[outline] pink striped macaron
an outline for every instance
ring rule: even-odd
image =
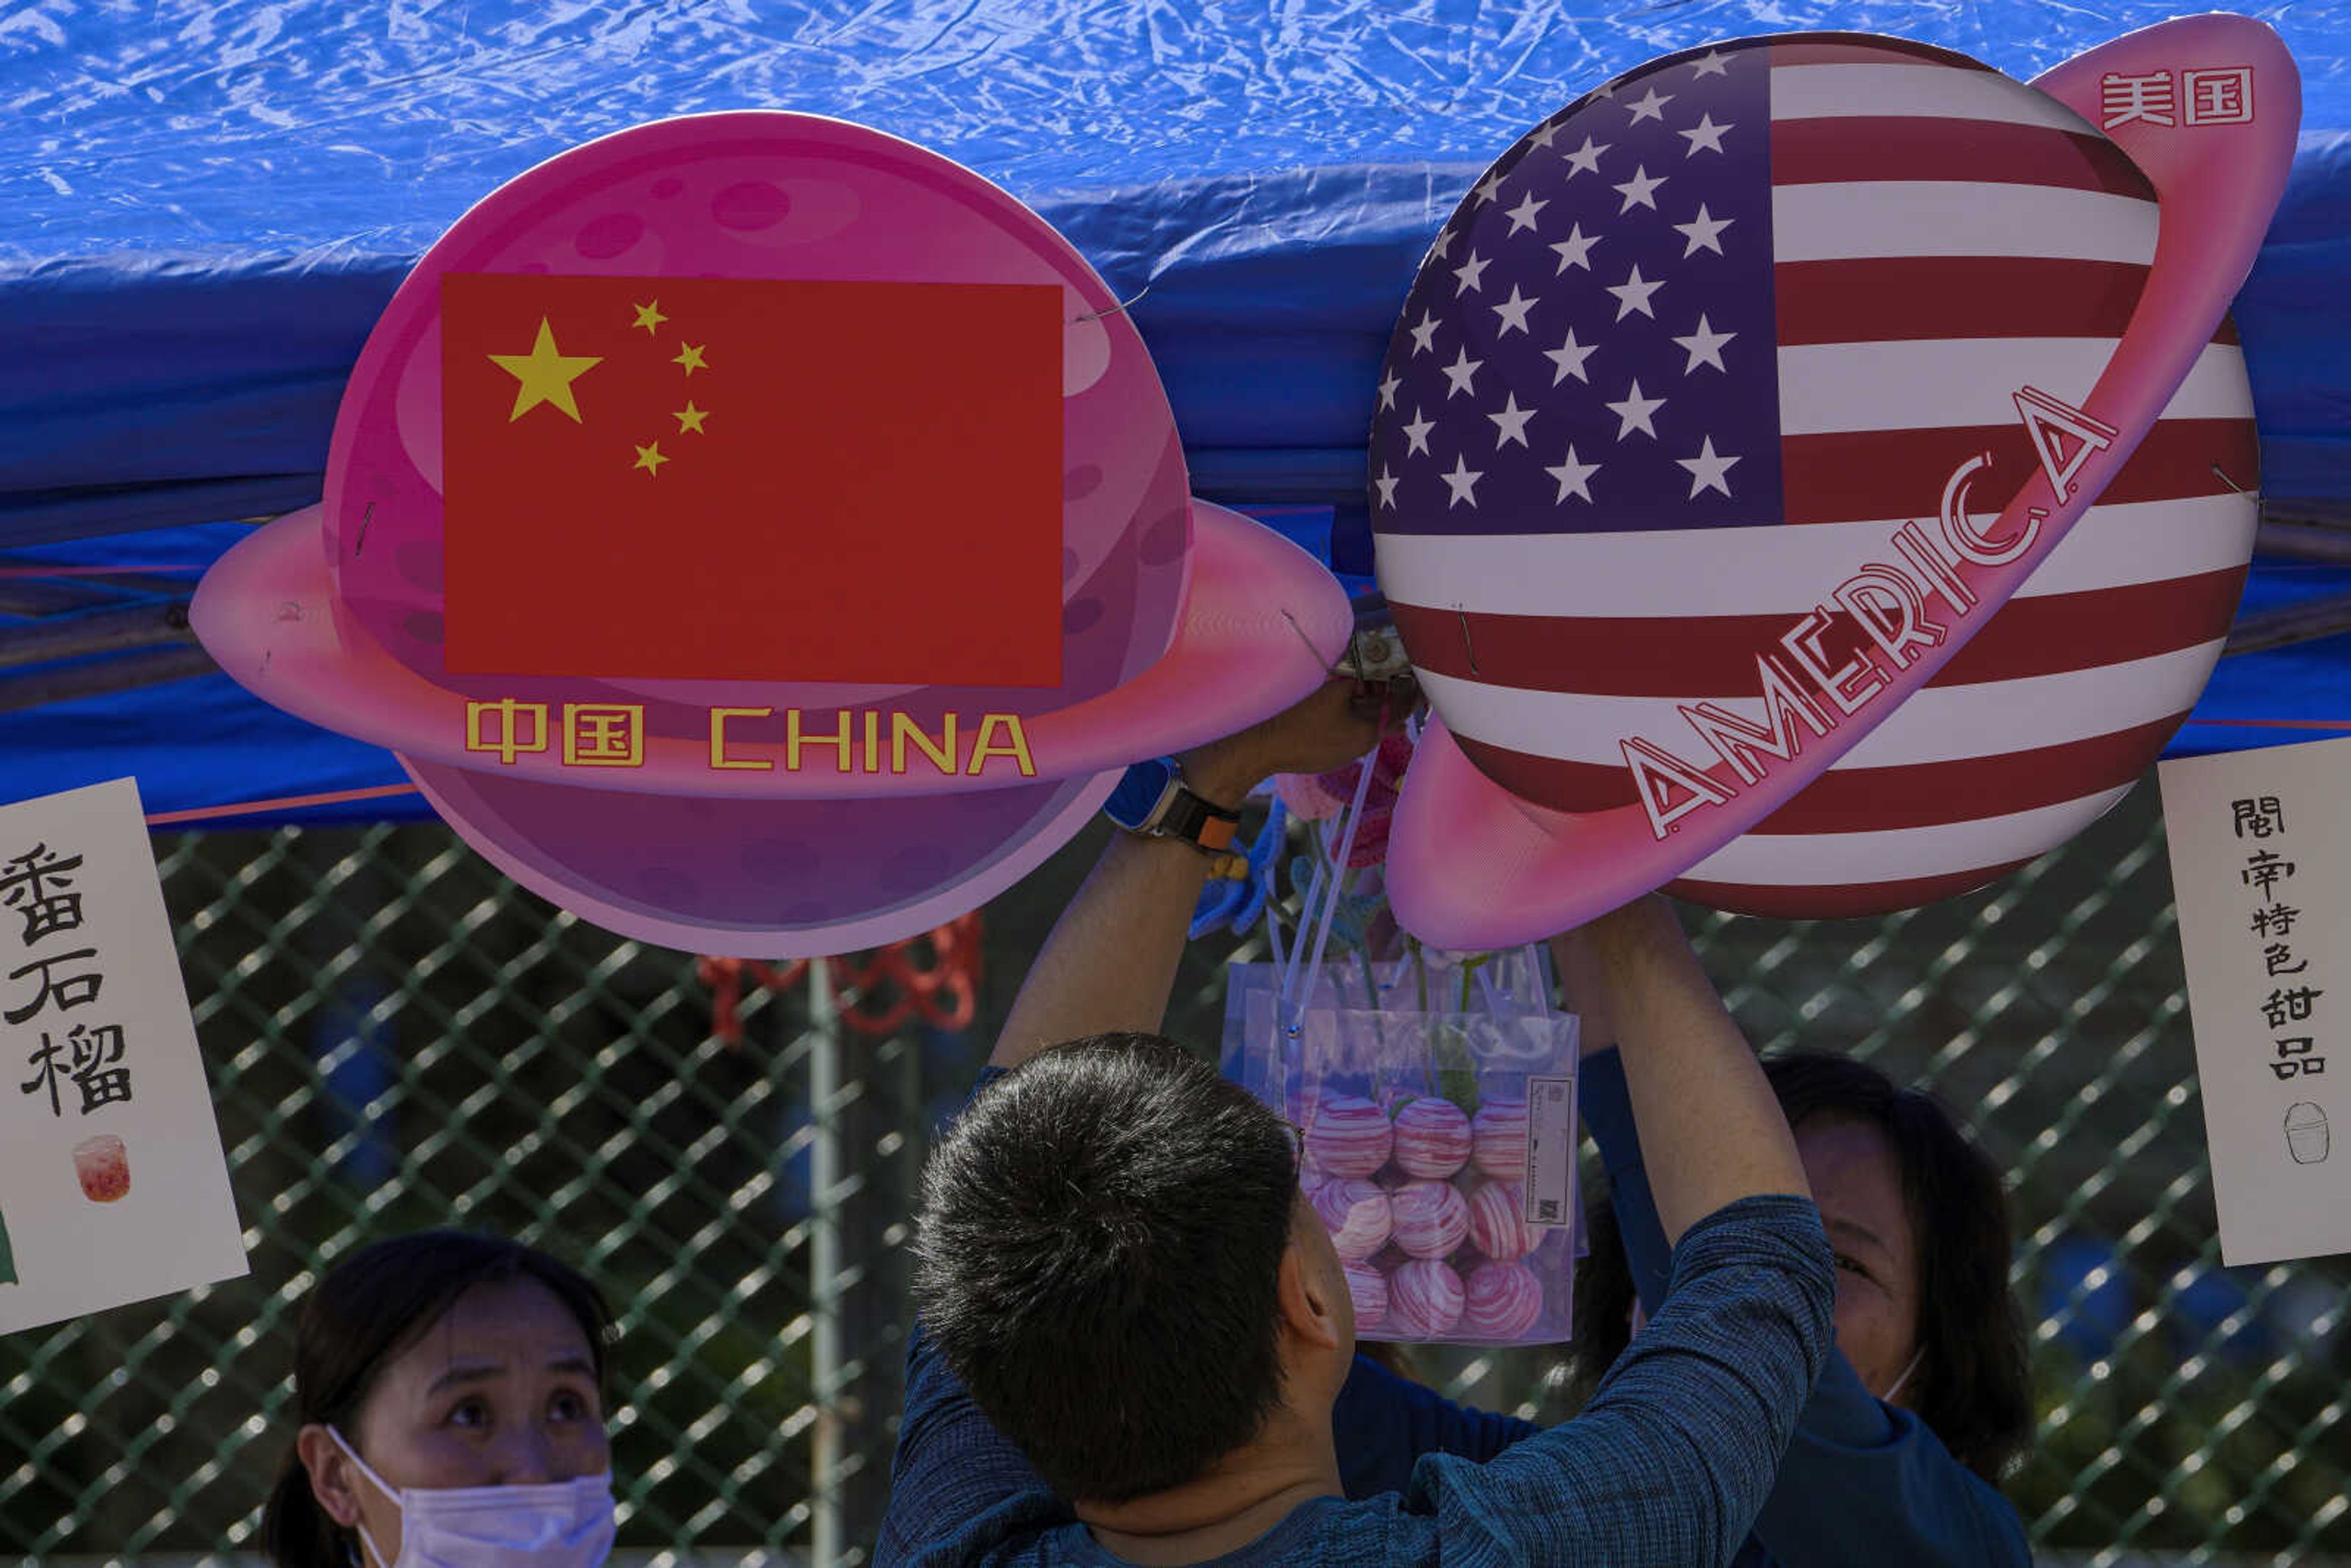
[[[1328,1176],[1368,1177],[1388,1162],[1395,1132],[1386,1112],[1369,1099],[1352,1095],[1333,1095],[1309,1102],[1303,1147],[1307,1163]]]
[[[1515,1181],[1494,1181],[1479,1186],[1468,1200],[1468,1233],[1470,1243],[1489,1260],[1507,1260],[1522,1257],[1535,1250],[1540,1239],[1523,1218],[1524,1189]]]
[[[1468,1232],[1469,1212],[1460,1194],[1447,1182],[1429,1179],[1409,1182],[1391,1194],[1394,1240],[1405,1252],[1416,1259],[1441,1259],[1460,1246]]]
[[[1517,1180],[1524,1177],[1529,1135],[1528,1104],[1522,1098],[1495,1098],[1485,1100],[1473,1121],[1473,1161],[1480,1173],[1498,1179]]]
[[[1458,1324],[1461,1333],[1513,1341],[1529,1331],[1541,1313],[1544,1290],[1532,1270],[1520,1261],[1498,1261],[1481,1264],[1469,1272],[1465,1285],[1465,1300]]]
[[[1310,1202],[1329,1232],[1338,1256],[1344,1263],[1359,1263],[1369,1258],[1388,1240],[1394,1224],[1389,1194],[1370,1181],[1358,1178],[1336,1178],[1322,1183],[1310,1194]]]
[[[1387,1280],[1379,1270],[1365,1264],[1347,1264],[1343,1270],[1353,1307],[1354,1327],[1358,1333],[1382,1328],[1389,1311],[1390,1292]]]
[[[1433,1339],[1451,1333],[1462,1316],[1466,1292],[1460,1277],[1444,1262],[1434,1260],[1417,1260],[1402,1264],[1389,1278],[1385,1326],[1391,1333],[1406,1340]]]
[[[1423,1097],[1408,1102],[1395,1113],[1393,1155],[1398,1168],[1408,1176],[1422,1178],[1440,1178],[1453,1176],[1469,1158],[1473,1140],[1469,1117],[1448,1100]]]

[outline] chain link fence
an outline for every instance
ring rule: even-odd
[[[520,893],[436,825],[158,836],[157,846],[252,1260],[251,1278],[0,1340],[0,1552],[33,1561],[249,1559],[264,1499],[286,1454],[291,1313],[318,1274],[369,1239],[449,1223],[508,1233],[562,1254],[601,1283],[620,1314],[611,1406],[622,1559],[678,1564],[863,1562],[885,1495],[904,1328],[906,1215],[929,1133],[960,1100],[1025,965],[1097,848],[1091,834],[989,908],[978,1019],[962,1035],[914,1029],[877,1043],[843,1033],[830,1012],[860,998],[752,993],[740,1048],[719,1044],[691,957],[610,936]],[[2040,1441],[2009,1485],[2043,1557],[2110,1563],[2351,1560],[2351,1434],[2346,1260],[2221,1270],[2162,841],[2150,787],[2065,850],[1981,895],[1879,921],[1798,925],[1695,917],[1707,964],[1759,1046],[1844,1049],[1942,1093],[2014,1177],[2019,1284],[2034,1321]],[[1549,1420],[1568,1413],[1542,1354],[1451,1353],[1425,1363],[1454,1396]],[[1222,961],[1263,954],[1203,942],[1187,956],[1170,1030],[1210,1047],[1220,1030]]]

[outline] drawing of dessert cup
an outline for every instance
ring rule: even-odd
[[[85,1197],[95,1203],[111,1203],[127,1195],[130,1186],[127,1153],[122,1139],[112,1134],[97,1134],[76,1145],[72,1152],[76,1173]]]
[[[2295,1163],[2306,1165],[2323,1162],[2329,1156],[2331,1139],[2329,1123],[2323,1108],[2311,1102],[2297,1102],[2288,1109],[2283,1124],[2290,1155]]]

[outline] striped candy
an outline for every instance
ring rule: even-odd
[[[1421,1097],[1405,1104],[1395,1115],[1394,1158],[1397,1168],[1409,1176],[1426,1178],[1449,1177],[1468,1161],[1472,1139],[1470,1118],[1450,1101]]]
[[[1648,66],[1548,122],[1489,171],[1422,268],[1390,352],[1372,440],[1379,577],[1432,702],[1471,760],[1503,787],[1539,805],[1583,811],[1635,802],[1628,737],[1732,777],[1686,711],[1702,701],[1768,727],[1758,655],[1774,655],[1831,724],[1841,718],[1827,684],[1802,671],[1781,640],[1818,605],[1831,612],[1818,662],[1855,692],[1895,662],[1831,596],[1865,567],[1891,562],[1938,622],[1981,627],[1935,678],[1794,799],[1673,883],[1682,895],[1727,909],[1798,917],[1881,913],[1968,891],[2057,845],[2119,800],[2194,706],[2231,621],[2252,550],[2257,466],[2251,396],[2233,327],[2224,322],[2137,451],[2008,605],[1963,622],[1894,540],[1907,521],[1957,560],[1938,517],[1948,480],[1979,455],[1962,515],[1985,529],[2038,467],[2061,465],[2080,437],[2055,434],[2044,459],[2016,401],[2023,388],[2078,406],[2106,363],[2143,291],[2158,227],[2153,192],[2113,143],[2055,101],[1970,60],[1915,45],[1823,37],[1742,44]]]
[[[1307,1164],[1327,1176],[1343,1177],[1368,1177],[1388,1162],[1393,1140],[1393,1127],[1386,1112],[1372,1101],[1359,1096],[1335,1095],[1311,1102],[1304,1134],[1304,1154]]]
[[[1404,1185],[1391,1195],[1394,1242],[1407,1254],[1417,1259],[1444,1258],[1460,1246],[1468,1232],[1468,1208],[1458,1191],[1442,1180],[1417,1180]]]
[[[1353,1308],[1355,1328],[1360,1333],[1383,1327],[1388,1315],[1390,1291],[1386,1278],[1376,1269],[1362,1262],[1344,1265],[1343,1273]]]
[[[1311,1191],[1310,1201],[1332,1239],[1337,1256],[1346,1263],[1363,1262],[1384,1245],[1393,1230],[1389,1194],[1368,1180],[1340,1178],[1322,1183]]]
[[[1534,1250],[1540,1239],[1523,1219],[1524,1192],[1520,1183],[1498,1181],[1480,1186],[1468,1200],[1468,1238],[1471,1245],[1489,1260],[1507,1260],[1520,1258]]]
[[[1418,1260],[1400,1265],[1388,1279],[1385,1328],[1396,1337],[1408,1340],[1432,1340],[1451,1333],[1459,1322],[1465,1306],[1465,1288],[1459,1276],[1446,1263],[1432,1260]]]
[[[1533,1270],[1522,1262],[1498,1261],[1482,1264],[1471,1270],[1465,1282],[1465,1302],[1458,1326],[1460,1333],[1512,1341],[1528,1332],[1541,1313],[1543,1289]]]
[[[1524,1177],[1529,1135],[1528,1104],[1522,1098],[1489,1098],[1483,1103],[1472,1122],[1474,1166],[1484,1176],[1503,1180],[1515,1180]]]

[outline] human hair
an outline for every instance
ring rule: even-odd
[[[1907,1406],[1960,1463],[1994,1484],[2025,1448],[2032,1428],[2028,1347],[2022,1314],[2009,1285],[2013,1238],[2000,1171],[1931,1093],[1899,1086],[1874,1066],[1834,1053],[1795,1052],[1763,1059],[1763,1067],[1792,1131],[1820,1115],[1855,1118],[1882,1131],[1895,1153],[1916,1244],[1918,1361]],[[1612,1206],[1604,1189],[1585,1215],[1591,1251],[1579,1264],[1574,1313],[1580,1341],[1570,1352],[1578,1381],[1593,1387],[1629,1342],[1628,1318],[1636,1294]]]
[[[1291,1235],[1299,1171],[1291,1129],[1269,1109],[1172,1040],[1151,1033],[1096,1034],[1040,1053],[977,1096],[933,1154],[925,1169],[912,1282],[919,1322],[986,1416],[1021,1449],[1049,1485],[1070,1500],[1119,1502],[1183,1484],[1255,1437],[1280,1397],[1278,1276]]]
[[[384,1368],[433,1328],[467,1289],[528,1279],[545,1286],[571,1312],[588,1341],[597,1387],[602,1390],[611,1313],[596,1287],[569,1266],[544,1252],[505,1238],[435,1229],[370,1243],[325,1274],[308,1291],[297,1322],[293,1356],[295,1427],[329,1424],[355,1442],[355,1417]],[[352,1560],[352,1532],[332,1521],[319,1505],[293,1440],[264,1510],[259,1549],[280,1568],[345,1568]]]

